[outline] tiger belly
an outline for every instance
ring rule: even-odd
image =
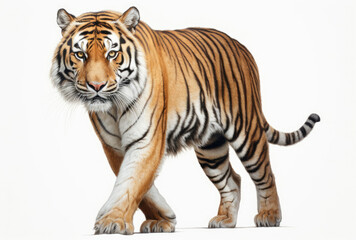
[[[168,113],[167,131],[166,138],[166,153],[170,155],[179,153],[182,150],[191,147],[204,145],[209,139],[212,134],[223,131],[220,124],[218,123],[219,119],[214,116],[212,107],[207,107],[200,102],[193,102],[189,108],[188,106],[189,111],[180,112],[176,111],[172,111]]]

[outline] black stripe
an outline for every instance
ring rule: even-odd
[[[62,85],[64,82],[65,81],[67,80],[64,75],[60,72],[58,72],[57,76],[60,78],[59,85]]]
[[[273,187],[273,186],[275,182],[274,181],[274,177],[275,176],[271,175],[271,180],[269,185],[263,188],[257,188],[261,191],[263,191],[268,189],[272,187]]]
[[[126,41],[123,37],[122,35],[120,38],[120,45],[122,45],[126,43]]]
[[[95,33],[94,32],[94,30],[90,31],[84,31],[80,33],[80,36],[84,36],[87,35]]]
[[[132,125],[133,127],[141,117],[148,103],[151,98],[153,90],[153,87],[151,87],[150,95],[149,96],[146,101],[146,102],[143,107],[139,115],[133,124],[130,125],[123,133],[123,134],[127,132],[130,128],[131,130]],[[120,116],[120,120],[121,118],[123,116]]]
[[[212,180],[210,181],[214,184],[217,184],[224,180],[226,177],[231,171],[231,167],[229,166],[225,173],[222,177],[216,180]],[[225,180],[228,181],[228,179]]]
[[[105,132],[110,135],[114,137],[116,137],[120,139],[121,139],[121,136],[119,136],[110,132],[111,131],[108,131],[100,118],[97,114],[98,113],[95,113],[96,117],[97,118],[100,125]]]
[[[257,178],[252,178],[252,177],[250,178],[254,181],[255,185],[258,185],[260,181],[261,182],[265,177],[267,172],[267,167],[270,166],[270,162],[269,162],[265,165],[264,169],[264,173],[262,177],[255,179]]]
[[[292,143],[295,143],[296,141],[296,139],[295,132],[293,132],[291,133],[292,139]]]
[[[174,141],[173,138],[173,136],[175,132],[178,128],[179,122],[180,124],[181,117],[177,112],[177,117],[178,119],[176,125],[174,126],[172,131],[167,134],[168,138],[167,136],[168,151],[167,149],[168,152],[177,153],[179,149],[178,141]]]
[[[300,130],[302,133],[302,134],[304,138],[307,134],[305,129],[303,125],[300,129]]]
[[[100,134],[100,133],[98,129],[96,123],[95,125],[95,121],[93,121],[92,117],[90,117],[91,121],[98,136],[102,143],[103,143],[107,146],[108,146],[116,150],[121,152],[121,150],[110,145],[105,142]]]
[[[200,104],[201,108],[200,109],[204,114],[204,124],[202,129],[199,135],[200,140],[206,134],[204,133],[208,130],[209,122],[210,124],[209,114],[205,104],[206,104],[205,97],[204,93],[201,90],[200,95]]]
[[[218,188],[218,190],[219,192],[223,190],[226,186],[228,182],[226,179],[225,185],[221,188]],[[229,174],[227,178],[228,179],[231,177],[232,173],[232,171],[229,171]]]
[[[107,112],[109,116],[110,116],[114,119],[115,123],[117,121],[117,117],[115,117],[112,113],[108,112]]]
[[[153,117],[155,113],[157,106],[156,104],[155,108],[154,108],[150,118],[150,123],[147,129],[141,137],[135,140],[130,143],[125,147],[125,151],[127,152],[132,146],[146,137],[152,125]]]
[[[158,120],[157,121],[157,125],[156,123],[155,128],[152,134],[152,138],[150,139],[153,139],[156,134],[156,132],[159,126],[159,124],[161,121],[165,111],[165,109],[163,109],[160,115]],[[151,141],[148,141],[148,145],[147,143],[145,146],[137,148],[138,149],[143,149],[149,146],[150,144],[151,146]]]
[[[245,165],[243,166],[247,169],[249,169],[256,166],[261,162],[259,161],[264,161],[265,159],[268,148],[268,145],[266,144],[265,143],[260,154],[258,158],[255,162],[255,163],[247,165]]]
[[[271,142],[274,143],[278,143],[279,137],[279,132],[275,130],[274,129],[272,136]]]
[[[286,133],[285,136],[285,140],[287,145],[290,145],[291,143],[291,138],[290,134]]]
[[[261,186],[267,184],[270,180],[272,176],[273,175],[269,174],[266,180],[266,181],[258,183],[255,183],[255,186]],[[265,171],[264,175],[264,177],[266,173]]]
[[[215,159],[211,159],[203,158],[198,157],[199,160],[202,161],[207,162],[205,163],[200,163],[199,161],[199,163],[203,169],[204,168],[207,167],[211,169],[215,169],[221,165],[228,157],[228,152],[227,154],[221,157]],[[214,165],[209,165],[212,164]]]
[[[256,172],[260,169],[261,165],[266,161],[260,161],[260,163],[258,165],[251,169],[246,169],[249,174],[251,174]],[[262,156],[262,153],[261,154]]]
[[[100,33],[102,34],[111,35],[111,32],[106,30],[101,30]]]
[[[249,136],[248,134],[245,138],[245,139],[241,145],[240,144],[239,148],[235,149],[236,153],[239,153],[237,154],[241,153],[241,152],[245,146],[249,138]],[[257,128],[256,126],[255,129],[251,136],[254,136],[256,134]],[[249,131],[250,130],[246,131],[249,132]],[[251,147],[249,146],[248,146],[249,148]]]
[[[243,162],[245,162],[251,159],[254,155],[257,147],[260,142],[261,138],[260,138],[256,141],[252,142],[252,145],[251,143],[249,147],[248,145],[248,149],[245,155],[240,157],[240,160]]]

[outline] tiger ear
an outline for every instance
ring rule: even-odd
[[[68,26],[75,18],[75,16],[67,12],[65,9],[62,8],[58,10],[57,15],[57,23],[62,30],[62,35]]]
[[[119,19],[127,28],[127,29],[133,33],[134,33],[135,28],[139,22],[140,18],[140,15],[138,9],[135,7],[131,7],[121,15]]]

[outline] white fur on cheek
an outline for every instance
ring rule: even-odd
[[[127,59],[125,64],[119,68],[121,69],[128,68],[132,71],[130,75],[128,70],[121,72],[118,70],[117,76],[118,74],[117,80],[119,83],[124,80],[123,76],[130,80],[130,83],[126,85],[120,85],[120,86],[116,95],[119,100],[119,104],[118,108],[122,111],[126,108],[131,104],[137,101],[140,95],[144,90],[146,86],[147,76],[146,64],[145,59],[143,52],[140,48],[138,43],[134,44],[138,47],[131,52],[133,58],[134,54],[134,51],[136,51],[136,58],[131,59]],[[124,74],[122,76],[119,74]]]
[[[58,74],[59,69],[58,68],[58,64],[56,60],[53,60],[53,61],[50,72],[50,77],[54,86],[57,87],[57,86],[60,82],[60,79],[57,74]]]

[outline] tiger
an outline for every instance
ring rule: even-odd
[[[311,114],[298,130],[288,133],[280,132],[269,125],[262,111],[259,75],[255,60],[245,46],[221,31],[207,28],[190,28],[178,30],[154,30],[141,20],[137,7],[132,7],[123,13],[112,11],[89,12],[76,17],[63,9],[58,9],[57,22],[61,30],[62,37],[54,53],[50,75],[53,84],[66,101],[84,104],[95,132],[100,141],[110,166],[116,178],[112,193],[97,215],[94,228],[95,234],[134,234],[133,215],[139,208],[146,217],[140,228],[140,232],[175,232],[176,215],[154,184],[166,156],[175,156],[184,149],[193,148],[201,168],[220,193],[220,202],[217,213],[208,223],[208,228],[235,228],[241,196],[241,179],[231,166],[229,159],[229,145],[234,150],[256,187],[258,212],[254,219],[256,227],[279,227],[282,218],[281,209],[274,176],[269,158],[269,143],[286,146],[294,144],[304,139],[321,119],[317,114]]]

